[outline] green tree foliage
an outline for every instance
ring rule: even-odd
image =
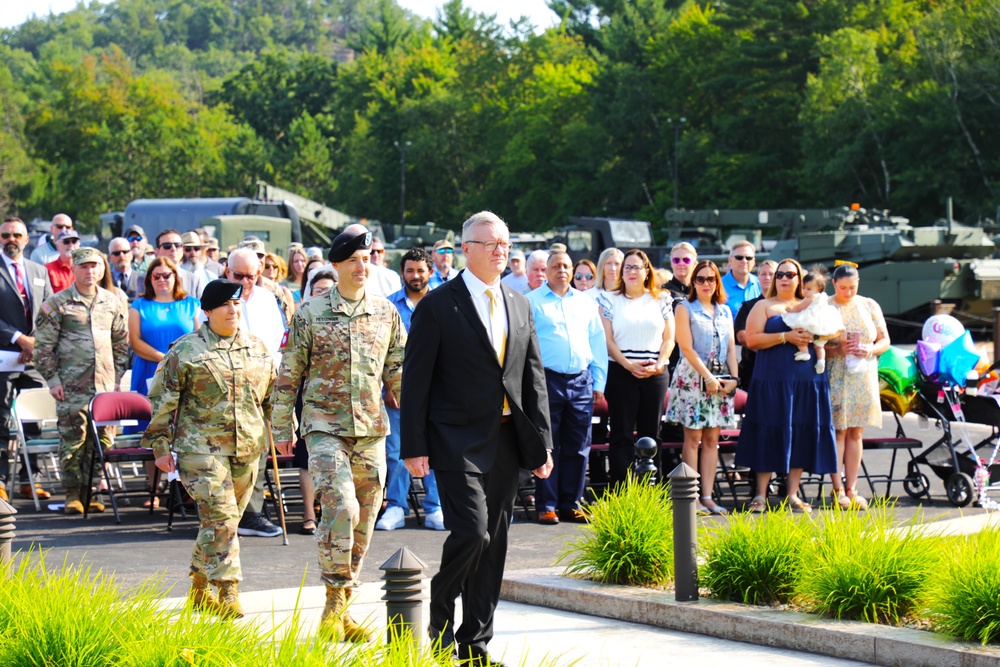
[[[676,169],[680,205],[688,208],[838,206],[854,201],[928,221],[940,215],[949,195],[967,221],[993,214],[997,206],[1000,141],[994,120],[1000,101],[1000,0],[729,0],[549,0],[562,25],[536,33],[524,21],[501,25],[494,15],[477,13],[458,0],[444,0],[431,21],[415,17],[390,0],[92,0],[63,15],[37,17],[0,35],[0,205],[23,215],[65,210],[86,220],[140,197],[250,194],[257,179],[267,179],[360,216],[395,222],[399,217],[400,149],[405,150],[406,218],[455,226],[475,209],[492,208],[517,229],[550,229],[574,214],[642,217],[657,222],[672,203]]]

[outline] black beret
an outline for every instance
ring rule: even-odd
[[[372,233],[366,230],[364,231],[346,231],[341,233],[333,240],[331,248],[328,255],[328,260],[333,263],[345,261],[353,255],[357,250],[370,248],[372,243]]]
[[[242,293],[242,283],[223,279],[217,279],[206,285],[201,298],[201,308],[207,312],[225,304],[226,302],[240,298]]]

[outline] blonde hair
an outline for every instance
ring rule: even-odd
[[[604,250],[599,257],[595,278],[595,282],[594,286],[598,289],[608,291],[615,289],[616,285],[604,285],[604,269],[606,264],[610,257],[617,255],[620,262],[624,260],[624,253],[616,248],[612,247]]]

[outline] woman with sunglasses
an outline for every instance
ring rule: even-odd
[[[752,513],[766,510],[766,496],[772,473],[787,474],[787,506],[794,511],[811,512],[812,507],[797,496],[804,469],[821,476],[837,471],[836,445],[827,375],[815,373],[813,364],[793,361],[798,347],[812,342],[812,335],[801,329],[791,330],[780,316],[802,301],[802,268],[793,258],[779,262],[766,298],[755,306],[748,317],[745,335],[748,346],[758,354],[739,437],[735,463],[756,471],[756,494],[748,508]]]
[[[294,310],[294,304],[298,302],[294,294],[290,288],[286,286],[285,281],[287,274],[287,267],[283,259],[274,253],[269,252],[265,254],[262,264],[261,275],[265,278],[272,281],[277,289],[281,291],[282,295],[283,308],[286,312],[289,322]]]
[[[575,264],[572,282],[572,287],[580,291],[585,292],[593,287],[596,280],[597,270],[594,264],[588,259],[582,259]]]
[[[624,254],[620,272],[616,279],[618,289],[601,293],[597,301],[606,335],[610,360],[605,394],[609,412],[609,483],[614,485],[625,481],[633,458],[635,438],[644,437],[658,438],[666,393],[669,382],[668,360],[674,345],[674,316],[669,295],[660,292],[652,265],[643,251],[634,249]]]
[[[712,499],[716,469],[718,464],[718,444],[721,427],[731,422],[733,413],[733,394],[738,386],[736,353],[732,317],[721,282],[722,277],[717,266],[712,261],[702,260],[694,267],[692,290],[676,311],[676,341],[682,355],[672,379],[667,408],[667,420],[681,424],[684,430],[683,461],[700,472],[701,498],[697,506],[699,513],[724,515],[729,513]]]

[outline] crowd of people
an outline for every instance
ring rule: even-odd
[[[832,476],[835,505],[865,509],[867,502],[857,491],[863,429],[881,423],[876,363],[861,363],[889,348],[885,322],[877,303],[858,295],[858,272],[850,264],[836,267],[829,297],[824,272],[806,271],[792,258],[757,263],[753,243],[735,243],[723,272],[684,241],[671,248],[669,267],[655,267],[643,250],[606,248],[595,263],[572,259],[561,244],[527,254],[511,247],[506,223],[485,211],[465,221],[460,241],[467,269],[454,267],[456,245],[448,239],[404,253],[397,266],[387,266],[384,243],[361,225],[348,225],[325,256],[294,243],[282,256],[252,236],[225,252],[203,231],[162,230],[151,243],[136,225],[108,244],[108,255],[84,246],[68,215],[54,216],[48,237],[26,258],[28,235],[24,222],[11,217],[0,228],[5,266],[0,283],[2,349],[17,355],[25,369],[0,375],[0,444],[10,440],[10,400],[21,389],[47,386],[58,403],[61,476],[69,515],[104,509],[85,484],[96,466],[85,407],[96,393],[115,390],[131,367],[131,391],[151,397],[154,419],[139,427],[160,471],[175,471],[197,507],[202,528],[192,556],[190,599],[196,608],[238,618],[239,536],[275,537],[283,532],[265,515],[263,480],[271,441],[298,466],[305,511],[299,531],[315,536],[327,600],[322,629],[328,637],[367,640],[370,633],[346,612],[374,531],[401,529],[411,513],[413,477],[421,478],[423,526],[448,531],[441,571],[432,584],[431,633],[473,656],[484,656],[495,600],[491,587],[502,567],[514,494],[535,472],[533,498],[539,523],[586,522],[584,502],[594,407],[606,401],[609,424],[608,478],[612,486],[628,478],[637,437],[661,439],[665,421],[683,432],[681,459],[701,474],[700,513],[727,514],[714,491],[720,430],[735,423],[734,395],[739,387],[748,393],[734,463],[756,473],[756,493],[747,509],[764,512],[772,474],[784,475],[788,508],[812,511],[798,493],[803,471]],[[51,496],[21,471],[19,495]],[[466,621],[453,632],[454,599],[465,597]],[[0,449],[0,490],[5,489],[9,463],[6,446]]]

